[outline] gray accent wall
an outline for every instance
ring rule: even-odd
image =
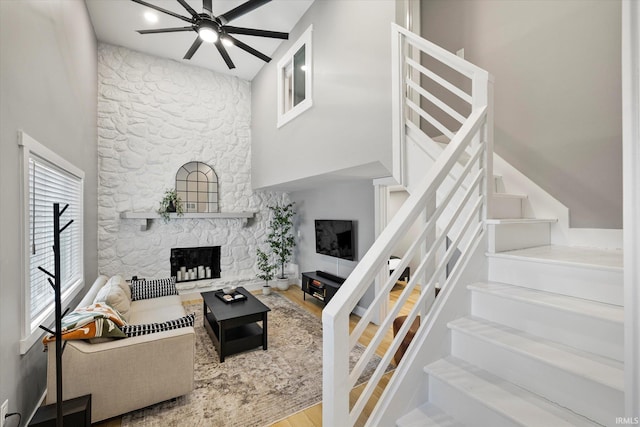
[[[497,153],[569,208],[571,228],[622,228],[621,59],[621,2],[617,0],[566,0],[550,1],[528,0],[511,1],[497,0],[424,0],[422,4],[422,36],[454,53],[463,47],[466,59],[490,72],[495,78],[495,149]]]
[[[388,175],[391,165],[391,103],[390,24],[395,18],[395,0],[321,0],[314,3],[291,32],[289,40],[281,45],[271,60],[252,81],[252,185],[257,189],[372,163],[379,163],[375,176]],[[301,115],[277,129],[277,88],[276,75],[277,63],[290,47],[311,24],[313,24],[313,106]]]
[[[298,233],[293,261],[298,264],[300,273],[304,272],[320,270],[345,278],[349,275],[371,246],[375,240],[374,229],[374,187],[370,179],[349,182],[333,183],[320,188],[291,192],[290,197],[295,204],[295,228]],[[356,222],[356,247],[357,259],[353,261],[346,260],[315,253],[315,219],[327,219],[352,220]],[[374,289],[370,288],[358,304],[363,307],[367,307],[375,296]]]
[[[97,55],[96,40],[84,1],[78,0],[60,1],[0,1],[0,198],[3,207],[0,224],[0,361],[0,403],[9,400],[9,411],[22,413],[22,425],[26,424],[28,418],[37,406],[46,386],[46,357],[41,344],[37,342],[25,355],[20,355],[21,296],[20,277],[21,247],[20,186],[20,154],[17,143],[17,135],[19,128],[85,172],[84,201],[84,221],[85,285],[89,286],[97,277],[97,152],[96,143]]]

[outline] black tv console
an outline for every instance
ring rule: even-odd
[[[346,279],[321,271],[316,271],[314,272],[310,272],[302,273],[302,283],[303,299],[306,299],[306,293],[321,301],[326,305],[331,299]]]

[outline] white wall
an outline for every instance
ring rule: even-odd
[[[101,274],[150,277],[168,277],[170,273],[170,248],[175,247],[221,246],[221,280],[255,280],[255,250],[264,240],[268,217],[268,206],[287,199],[286,195],[272,192],[254,192],[251,188],[250,83],[238,78],[101,43],[98,48],[99,93],[98,97],[99,209],[99,265]],[[175,174],[182,165],[191,161],[201,161],[213,167],[219,178],[219,203],[221,212],[256,211],[256,218],[244,226],[238,219],[175,219],[167,223],[155,219],[148,230],[141,232],[139,221],[119,218],[122,211],[151,212],[157,209],[166,188],[175,188]]]
[[[42,352],[42,345],[37,343],[24,356],[19,354],[21,293],[19,268],[21,252],[19,174],[20,156],[17,143],[17,133],[19,128],[85,172],[84,203],[84,225],[85,285],[89,286],[97,275],[97,212],[96,189],[97,183],[96,122],[97,73],[96,42],[84,1],[78,0],[25,1],[0,1],[0,199],[4,208],[0,225],[0,361],[0,401],[9,400],[9,412],[21,412],[23,424],[35,409],[45,389],[46,379],[46,354]]]
[[[352,182],[334,183],[315,189],[293,192],[289,194],[291,199],[295,204],[296,220],[296,229],[299,233],[296,242],[294,257],[301,273],[311,271],[321,270],[344,278],[348,276],[373,243],[375,238],[374,233],[374,188],[371,181],[366,180]],[[356,224],[356,261],[345,260],[315,253],[315,219],[333,219],[354,220]],[[365,307],[374,299],[373,287],[361,300],[358,305]]]
[[[619,0],[502,1],[498,0],[427,0],[422,2],[422,36],[454,53],[464,47],[466,59],[487,70],[495,76],[495,150],[502,157],[569,208],[571,228],[622,228],[621,59],[621,4]]]
[[[391,132],[390,23],[395,19],[395,0],[321,0],[314,3],[291,32],[289,41],[282,44],[273,56],[273,60],[262,69],[252,81],[253,141],[252,182],[256,189],[335,171],[373,163],[377,164],[375,176],[385,176],[391,168]],[[313,106],[297,118],[278,129],[277,124],[276,67],[278,60],[310,25],[313,24]]]

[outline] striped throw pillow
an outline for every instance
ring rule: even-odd
[[[175,284],[175,277],[165,279],[147,280],[139,280],[131,282],[131,300],[133,301],[154,298],[171,295],[178,295],[178,294]]]
[[[186,327],[193,326],[194,324],[196,314],[193,313],[186,316],[176,319],[164,322],[146,324],[121,326],[120,328],[127,337],[132,337],[170,330]]]

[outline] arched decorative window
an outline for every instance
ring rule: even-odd
[[[176,189],[178,197],[183,201],[184,212],[196,212],[200,213],[207,212],[213,213],[219,211],[218,196],[218,178],[213,168],[204,163],[195,161],[187,163],[180,167],[176,174]]]

